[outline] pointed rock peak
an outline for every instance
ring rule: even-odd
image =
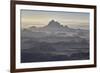
[[[58,22],[54,20],[51,20],[48,24],[47,26],[50,27],[62,27],[62,25]]]
[[[57,21],[53,19],[48,22],[53,22]]]

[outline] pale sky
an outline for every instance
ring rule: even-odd
[[[67,25],[70,27],[75,28],[81,28],[88,29],[89,27],[89,20],[90,14],[88,13],[84,13],[80,12],[82,13],[76,12],[66,12],[58,11],[60,12],[56,11],[46,11],[32,10],[21,10],[21,27],[23,28],[32,27],[30,26],[42,27],[48,24],[49,22],[49,21],[53,20],[57,21],[62,25],[64,26]]]

